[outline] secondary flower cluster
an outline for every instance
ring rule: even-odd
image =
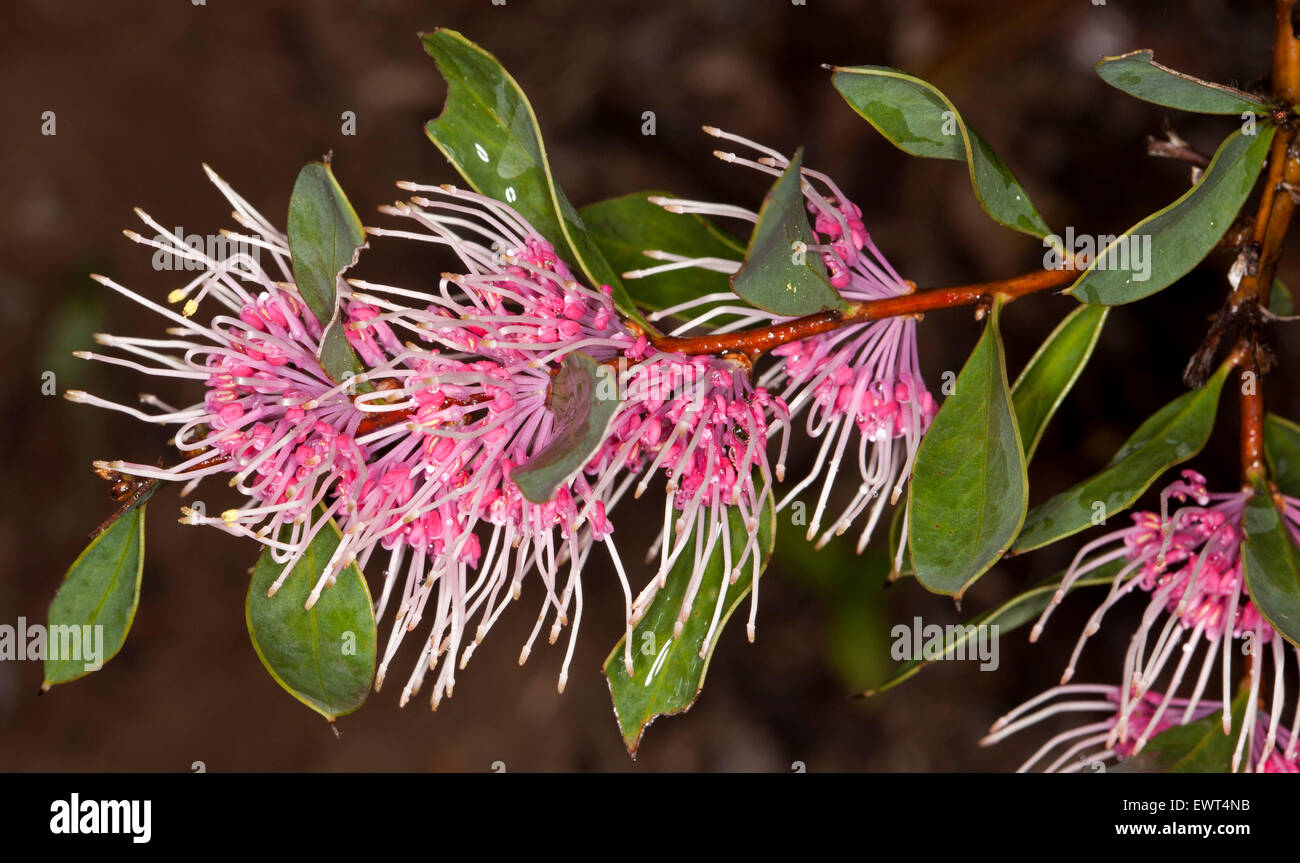
[[[524,662],[549,617],[551,643],[573,622],[559,684],[563,690],[583,607],[581,575],[597,542],[604,546],[625,596],[625,665],[632,674],[632,629],[675,571],[689,572],[675,637],[704,588],[718,588],[707,645],[720,619],[728,587],[749,567],[755,586],[747,632],[754,633],[763,510],[783,472],[792,415],[807,407],[809,432],[825,438],[812,472],[785,500],[825,476],[809,536],[817,531],[849,439],[857,431],[861,487],[822,538],[843,530],[875,499],[863,542],[876,521],[891,483],[896,499],[935,406],[919,377],[913,320],[857,325],[783,347],[773,368],[755,382],[748,358],[665,353],[618,313],[607,285],[584,286],[547,240],[505,203],[447,186],[399,185],[415,196],[383,211],[415,223],[411,230],[369,229],[369,234],[439,244],[455,253],[461,266],[428,285],[389,286],[351,279],[341,298],[341,321],[364,371],[345,381],[332,380],[319,362],[323,326],[294,287],[288,239],[209,169],[247,234],[229,234],[236,252],[218,260],[139,214],[157,236],[127,235],[200,268],[194,279],[168,296],[179,312],[97,275],[96,280],[168,319],[168,338],[95,337],[128,357],[82,352],[83,356],[159,376],[195,380],[207,387],[201,402],[180,410],[144,396],[148,411],[72,390],[68,398],[125,412],[150,423],[179,425],[173,441],[184,458],[172,468],[112,461],[98,465],[127,475],[186,483],[186,493],[203,477],[223,473],[247,499],[241,506],[213,515],[197,504],[183,509],[185,524],[205,524],[258,541],[282,568],[272,594],[290,577],[313,577],[309,608],[345,567],[382,556],[384,578],[377,609],[395,617],[376,675],[380,687],[405,636],[430,619],[419,658],[401,693],[403,705],[434,671],[433,706],[452,693],[456,674],[533,573],[544,592],[543,606],[519,660]],[[537,501],[525,495],[517,475],[568,433],[551,400],[567,362],[580,357],[609,373],[618,399],[598,446]],[[806,191],[832,281],[849,300],[893,295],[911,290],[884,261],[861,225],[860,214],[824,176],[806,171]],[[658,475],[666,487],[656,574],[636,591],[612,540],[611,510],[630,490],[639,497]],[[316,535],[333,525],[341,532],[336,551],[318,573],[293,573]],[[720,584],[703,583],[716,551],[722,556]],[[781,432],[776,468],[769,465],[768,440]],[[765,171],[784,161],[766,149]],[[815,191],[812,179],[828,184],[830,195]],[[747,308],[744,321],[765,319]]]
[[[860,481],[849,503],[818,537],[818,547],[846,531],[869,507],[870,511],[857,543],[859,553],[867,544],[887,501],[896,504],[906,484],[921,438],[939,409],[921,379],[914,318],[898,318],[850,324],[817,336],[781,345],[771,352],[780,360],[758,378],[760,383],[788,402],[792,416],[806,412],[805,427],[809,436],[822,441],[810,474],[791,487],[777,506],[782,510],[819,479],[823,481],[807,531],[809,541],[822,529],[831,492],[846,457],[857,462]],[[802,189],[817,241],[807,249],[822,256],[832,284],[848,303],[875,300],[912,293],[914,286],[901,278],[876,247],[862,221],[860,209],[823,173],[804,168]],[[737,302],[734,293],[708,294],[659,312],[652,319],[699,312],[672,332],[686,332],[723,313],[734,316],[718,333],[789,320]],[[759,155],[756,160],[717,150],[717,158],[776,176],[789,167],[789,160],[775,150],[712,127],[704,127],[709,135],[749,147]],[[694,266],[732,274],[739,271],[742,262],[715,258],[689,258],[663,250],[652,250],[651,256],[670,262],[625,275],[643,276]],[[758,213],[736,206],[670,198],[653,199],[670,211],[758,222]],[[850,448],[856,437],[856,459]],[[779,478],[785,465],[777,463]]]
[[[1112,714],[1104,721],[1057,735],[1023,766],[1027,769],[1059,743],[1081,739],[1047,769],[1059,769],[1081,750],[1100,743],[1103,751],[1088,757],[1093,760],[1137,754],[1159,732],[1220,711],[1224,734],[1232,732],[1233,657],[1248,657],[1249,688],[1233,756],[1233,769],[1279,772],[1300,771],[1297,747],[1300,742],[1300,700],[1292,705],[1290,729],[1283,726],[1289,654],[1300,667],[1300,648],[1291,647],[1264,619],[1246,593],[1241,547],[1243,512],[1252,492],[1209,493],[1203,476],[1188,469],[1162,492],[1160,512],[1134,512],[1131,526],[1103,536],[1082,548],[1032,631],[1031,640],[1037,639],[1050,615],[1068,592],[1089,577],[1109,580],[1109,593],[1087,622],[1058,687],[1030,701],[1000,719],[984,742],[991,743],[1059,712],[1100,710]],[[1147,594],[1147,605],[1126,652],[1119,686],[1068,685],[1085,642],[1100,630],[1104,615],[1126,596],[1139,591]],[[1284,519],[1295,540],[1300,541],[1300,500],[1285,498]],[[1027,711],[1060,695],[1073,697],[1081,693],[1105,696],[1105,701],[1058,701],[1018,720]],[[1221,697],[1207,702],[1202,698],[1217,667],[1221,681]],[[1266,660],[1271,659],[1271,693],[1261,709]],[[1203,651],[1199,667],[1193,671],[1195,656]],[[1171,501],[1183,504],[1170,512]]]

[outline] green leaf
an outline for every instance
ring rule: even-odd
[[[1110,305],[1126,303],[1154,294],[1178,280],[1203,260],[1229,228],[1254,186],[1277,128],[1270,123],[1261,123],[1255,135],[1245,135],[1238,129],[1223,142],[1198,182],[1176,201],[1144,219],[1111,242],[1092,261],[1067,292],[1084,302]]]
[[[323,332],[319,358],[322,368],[335,382],[341,382],[354,375],[360,375],[366,371],[347,340],[343,320],[336,320]],[[373,386],[367,381],[359,381],[353,384],[357,391],[368,392],[373,391]]]
[[[1289,496],[1300,497],[1300,425],[1270,413],[1265,419],[1264,428],[1264,445],[1271,478],[1283,493]]]
[[[420,35],[425,49],[434,60],[447,82],[447,97],[443,113],[426,124],[426,134],[475,191],[508,203],[554,245],[558,256],[578,267],[596,285],[609,284],[618,310],[647,327],[615,271],[607,261],[576,210],[553,178],[535,112],[519,85],[495,57],[456,31],[442,28]]]
[[[674,639],[674,628],[691,579],[696,551],[693,537],[667,576],[666,586],[660,590],[633,631],[633,674],[629,678],[624,661],[624,638],[614,647],[603,666],[612,697],[615,716],[628,751],[635,758],[644,730],[658,717],[686,712],[694,704],[703,686],[711,658],[728,619],[752,588],[752,561],[744,564],[736,581],[728,586],[714,637],[705,643],[717,606],[725,575],[722,542],[719,538],[705,568],[681,636]],[[765,569],[775,541],[775,514],[770,494],[759,514],[758,554]],[[735,506],[727,509],[732,554],[737,554],[748,540],[744,522]]]
[[[1213,427],[1219,398],[1229,367],[1225,364],[1199,389],[1185,393],[1167,404],[1145,421],[1120,449],[1101,472],[1030,510],[1014,549],[1017,554],[1044,546],[1092,526],[1096,504],[1104,505],[1104,518],[1108,519],[1128,508],[1166,470],[1195,456],[1204,446]]]
[[[1139,99],[1163,106],[1199,113],[1240,115],[1246,113],[1269,113],[1272,109],[1268,103],[1243,91],[1196,78],[1155,63],[1151,49],[1143,49],[1120,55],[1104,57],[1095,67],[1098,74],[1106,83]]]
[[[1224,733],[1221,715],[1216,713],[1200,720],[1184,725],[1171,727],[1152,738],[1141,751],[1110,768],[1108,772],[1123,773],[1231,773],[1237,735]],[[1242,691],[1234,700],[1231,709],[1233,728],[1239,728],[1244,717],[1249,689]]]
[[[1251,598],[1261,614],[1273,628],[1293,644],[1300,644],[1300,565],[1290,523],[1279,510],[1277,503],[1266,485],[1261,484],[1247,503],[1243,517],[1244,539],[1241,552],[1247,588]]]
[[[990,311],[985,330],[921,444],[917,454],[909,492],[908,542],[918,580],[929,590],[960,597],[968,587],[1003,555],[1021,528],[1026,513],[1028,487],[1025,458],[1009,390],[999,323],[1002,302],[998,300]]]
[[[741,297],[758,307],[780,316],[797,317],[829,309],[847,309],[847,304],[829,282],[822,256],[805,248],[817,242],[808,221],[802,189],[802,149],[799,149],[765,197],[740,270],[731,277],[731,288]]]
[[[898,148],[914,156],[967,161],[973,190],[982,207],[996,222],[1039,238],[1047,235],[1050,230],[1011,171],[985,140],[967,125],[951,101],[940,91],[925,81],[892,68],[878,66],[834,67],[831,82],[849,105]]]
[[[1027,462],[1031,460],[1048,422],[1072,387],[1091,356],[1108,313],[1108,307],[1085,304],[1072,311],[1056,328],[1040,347],[1021,373],[1012,389],[1013,402],[1022,440],[1025,446]]]
[[[1010,599],[999,606],[975,616],[964,624],[965,630],[950,642],[945,641],[937,656],[930,659],[915,657],[902,663],[885,681],[875,688],[863,693],[864,698],[877,695],[895,687],[914,676],[933,662],[948,659],[955,654],[959,646],[968,643],[976,634],[975,626],[996,626],[999,637],[1038,617],[1049,604],[1060,584],[1063,573],[1057,575]],[[1083,587],[1109,585],[1124,563],[1117,561],[1098,568],[1093,574],[1078,580],[1070,587],[1070,592]]]
[[[625,277],[624,287],[639,307],[654,310],[668,308],[704,295],[731,292],[728,276],[724,273],[697,267],[688,267],[639,278],[626,278],[626,272],[649,268],[664,263],[643,254],[649,250],[662,251],[690,258],[718,258],[739,261],[745,253],[745,246],[709,221],[695,214],[675,214],[650,201],[651,197],[675,198],[668,192],[648,191],[634,193],[584,206],[579,212],[591,235],[609,263]],[[725,324],[731,317],[720,316],[710,319],[713,324]],[[725,304],[745,305],[739,297],[732,296]],[[691,311],[692,316],[703,313],[709,307],[701,306]]]
[[[567,354],[551,384],[549,404],[553,417],[553,436],[549,443],[526,463],[513,469],[511,477],[527,499],[535,503],[548,502],[556,489],[584,467],[603,443],[607,430],[621,404],[617,376],[613,369],[580,352]]]
[[[1289,317],[1295,314],[1294,300],[1290,291],[1282,281],[1275,278],[1271,288],[1268,307],[1270,312],[1279,317]]]
[[[42,690],[77,679],[99,669],[119,652],[132,625],[139,601],[144,552],[144,507],[142,503],[124,514],[91,541],[69,568],[49,610]]]
[[[324,328],[319,358],[323,370],[337,383],[364,370],[346,339],[340,314],[339,279],[342,273],[355,264],[361,250],[366,244],[362,223],[334,177],[328,162],[311,162],[300,170],[292,192],[287,223],[293,274],[300,295]]]
[[[295,698],[332,722],[338,717],[355,711],[366,700],[376,668],[376,624],[369,590],[361,571],[354,563],[342,569],[333,585],[324,589],[312,609],[305,609],[306,601],[341,539],[333,520],[317,534],[274,597],[266,594],[284,568],[263,551],[253,571],[246,599],[246,621],[253,647],[271,676]]]

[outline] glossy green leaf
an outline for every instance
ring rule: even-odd
[[[1248,592],[1256,607],[1271,626],[1293,644],[1300,644],[1300,562],[1290,524],[1282,514],[1266,485],[1258,488],[1247,503],[1243,517],[1244,540],[1241,553]]]
[[[913,471],[909,494],[908,542],[917,577],[928,590],[960,597],[968,587],[1003,555],[1021,528],[1026,512],[1028,487],[1025,458],[1009,390],[999,323],[1001,301],[990,310],[985,330],[919,447]]]
[[[319,358],[321,366],[333,380],[341,382],[354,375],[362,374],[365,369],[347,340],[343,320],[336,320],[323,332]],[[353,384],[357,391],[368,392],[374,389],[367,381],[360,381]]]
[[[332,586],[326,587],[310,610],[304,606],[340,541],[339,531],[332,521],[318,532],[306,552],[273,597],[266,594],[284,568],[263,551],[253,571],[246,599],[246,622],[254,650],[273,678],[295,698],[332,722],[337,717],[353,712],[366,700],[376,668],[376,623],[368,585],[355,563],[343,569]]]
[[[739,262],[744,256],[746,246],[700,215],[671,213],[648,199],[677,197],[667,192],[645,191],[630,194],[584,206],[579,212],[592,237],[608,261],[623,277],[626,290],[636,304],[642,309],[661,310],[708,294],[732,292],[726,273],[695,267],[686,267],[643,277],[629,278],[627,273],[661,265],[666,262],[645,256],[645,251],[661,251],[689,258],[717,258]],[[744,301],[733,295],[721,304],[745,306]],[[711,324],[724,324],[730,317],[720,315],[709,320]],[[699,306],[690,311],[692,317],[703,313],[712,306]]]
[[[1166,470],[1195,456],[1204,446],[1213,427],[1219,398],[1229,367],[1225,364],[1199,389],[1185,393],[1167,404],[1145,421],[1120,449],[1102,471],[1030,510],[1014,548],[1016,554],[1044,546],[1101,522],[1093,520],[1100,515],[1108,520],[1129,507]]]
[[[1268,307],[1271,313],[1280,317],[1289,317],[1295,314],[1294,300],[1289,288],[1278,279],[1274,279],[1270,293]]]
[[[1277,127],[1262,121],[1253,135],[1245,135],[1239,128],[1223,142],[1198,182],[1174,202],[1139,222],[1100,251],[1068,291],[1080,301],[1110,305],[1132,302],[1162,290],[1190,271],[1211,251],[1230,226],[1255,185]]]
[[[553,417],[553,436],[549,443],[526,463],[513,469],[511,477],[527,499],[536,503],[548,502],[556,489],[584,467],[603,443],[607,431],[621,403],[616,372],[610,367],[599,363],[583,352],[567,354],[551,384],[549,407]]]
[[[802,189],[802,150],[798,150],[765,197],[740,270],[731,277],[731,286],[735,293],[752,304],[780,316],[796,317],[831,309],[846,309],[847,304],[829,282],[825,265],[820,254],[808,251],[807,247],[817,242],[808,221]]]
[[[966,622],[964,631],[951,641],[945,640],[943,647],[935,657],[930,659],[914,657],[902,663],[885,681],[875,688],[862,694],[867,697],[880,694],[899,685],[914,676],[933,662],[948,659],[955,655],[961,645],[968,643],[977,633],[972,627],[997,625],[999,638],[1037,618],[1050,603],[1059,586],[1063,574],[1059,574],[1012,598],[995,608],[977,615]],[[1124,564],[1117,561],[1098,568],[1094,573],[1075,582],[1070,589],[1070,593],[1079,588],[1110,584]]]
[[[1108,772],[1121,773],[1230,773],[1238,735],[1224,733],[1221,713],[1216,713],[1186,725],[1174,726],[1157,735],[1148,742],[1142,751],[1109,768]],[[1244,717],[1248,693],[1246,689],[1235,698],[1231,709],[1233,729],[1239,729]]]
[[[658,717],[686,712],[694,704],[704,684],[711,658],[727,621],[752,588],[753,563],[747,560],[735,582],[726,587],[719,621],[711,639],[706,642],[726,576],[722,540],[718,539],[708,560],[680,638],[674,638],[674,629],[690,582],[696,551],[693,538],[668,574],[666,586],[660,590],[632,632],[633,675],[629,676],[625,667],[624,640],[620,639],[603,664],[611,694],[616,719],[628,752],[635,758],[644,730]],[[775,514],[770,494],[759,516],[758,551],[761,568],[765,568],[775,542]],[[748,540],[743,520],[736,508],[727,508],[731,552],[736,555]]]
[[[295,282],[303,299],[324,328],[319,356],[322,368],[337,383],[364,370],[346,339],[340,314],[339,281],[341,274],[355,264],[361,250],[366,244],[362,223],[334,177],[328,162],[312,162],[300,170],[292,192],[287,223],[289,245]]]
[[[1143,49],[1116,56],[1104,57],[1095,67],[1098,74],[1106,83],[1139,99],[1163,106],[1199,113],[1240,115],[1244,113],[1270,113],[1271,107],[1261,99],[1234,88],[1202,80],[1171,69],[1154,62],[1151,49]]]
[[[973,190],[982,207],[996,222],[1039,238],[1047,235],[1050,230],[1011,171],[986,141],[967,125],[951,101],[940,91],[925,81],[892,68],[876,66],[834,67],[831,82],[849,105],[899,149],[916,156],[966,161]]]
[[[447,82],[447,97],[443,112],[425,125],[427,135],[453,166],[476,191],[509,204],[555,246],[558,256],[582,270],[594,285],[609,284],[618,309],[644,324],[617,274],[552,175],[536,114],[521,88],[495,57],[456,31],[441,28],[420,35],[426,52],[433,58]]]
[[[1085,304],[1072,311],[1046,339],[1021,373],[1012,389],[1013,402],[1027,461],[1032,458],[1048,422],[1072,387],[1091,356],[1108,313],[1108,307]]]
[[[122,515],[91,541],[70,567],[50,607],[46,635],[43,690],[77,679],[99,669],[119,652],[129,632],[138,606],[144,555],[145,508],[140,504]]]
[[[1284,494],[1295,497],[1300,497],[1300,425],[1270,413],[1265,419],[1264,428],[1265,453],[1272,479]]]

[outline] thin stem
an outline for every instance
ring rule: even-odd
[[[1297,203],[1288,190],[1293,182],[1300,182],[1300,163],[1291,149],[1296,133],[1294,129],[1283,128],[1278,131],[1272,144],[1266,183],[1262,191],[1251,239],[1252,257],[1257,256],[1232,294],[1231,305],[1235,310],[1251,302],[1266,308],[1287,231]]]
[[[1274,95],[1287,104],[1294,105],[1300,101],[1300,40],[1296,39],[1293,22],[1293,13],[1296,0],[1276,0],[1275,37],[1272,72],[1272,84]]]
[[[1229,299],[1227,312],[1243,322],[1234,351],[1240,370],[1241,460],[1243,483],[1254,485],[1266,476],[1263,454],[1263,426],[1265,414],[1261,376],[1272,359],[1267,346],[1261,344],[1259,330],[1262,310],[1267,308],[1277,266],[1296,206],[1293,190],[1300,184],[1300,159],[1293,148],[1297,133],[1295,128],[1284,124],[1273,140],[1266,183],[1262,191],[1254,226],[1250,252],[1253,259]],[[1296,0],[1277,0],[1272,71],[1273,95],[1285,105],[1294,105],[1300,100],[1300,41],[1296,38],[1293,22]]]
[[[1004,280],[915,292],[895,297],[853,303],[844,311],[828,310],[768,326],[735,333],[679,337],[651,337],[652,344],[661,351],[694,354],[736,353],[746,355],[752,360],[779,345],[804,339],[848,325],[901,316],[917,316],[929,311],[986,303],[998,296],[1009,302],[1022,296],[1067,285],[1077,278],[1078,271],[1071,267],[1038,271]]]
[[[1260,371],[1253,350],[1249,345],[1240,344],[1238,354],[1241,359],[1239,365],[1241,394],[1240,403],[1241,425],[1241,457],[1243,484],[1253,487],[1267,475],[1263,455],[1263,424],[1265,411],[1260,383]]]

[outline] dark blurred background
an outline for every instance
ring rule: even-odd
[[[54,371],[58,384],[129,402],[142,387],[180,404],[197,400],[198,391],[83,363],[69,356],[97,331],[155,334],[160,320],[90,282],[87,272],[103,272],[159,301],[186,277],[152,270],[149,251],[121,237],[138,204],[165,224],[204,234],[235,225],[199,167],[206,160],[280,227],[298,167],[332,149],[336,174],[368,224],[384,223],[374,208],[397,197],[394,180],[453,181],[453,173],[423,134],[422,123],[439,112],[445,87],[414,34],[438,26],[455,27],[493,52],[524,86],[539,116],[557,177],[576,204],[650,187],[757,207],[765,186],[755,173],[717,163],[699,125],[714,124],[789,152],[799,145],[861,205],[877,243],[904,275],[925,287],[999,279],[1038,267],[1042,246],[985,218],[958,163],[915,160],[892,148],[839,99],[820,63],[895,65],[938,84],[1009,163],[1054,229],[1115,234],[1187,189],[1187,167],[1144,156],[1144,140],[1170,112],[1112,91],[1091,70],[1099,56],[1148,46],[1165,65],[1244,88],[1267,83],[1273,3],[1218,0],[1002,2],[819,0],[613,2],[450,0],[119,2],[7,0],[0,12],[0,345],[3,466],[0,481],[0,623],[41,622],[64,571],[111,505],[88,463],[102,457],[151,461],[164,451],[166,432],[40,393],[42,372]],[[888,674],[892,622],[955,623],[1065,566],[1076,540],[1000,565],[969,594],[963,610],[907,581],[884,590],[882,554],[852,555],[849,539],[814,554],[790,528],[763,582],[758,643],[748,646],[738,624],[727,629],[696,708],[649,729],[638,762],[629,761],[614,724],[600,663],[621,632],[621,594],[614,579],[589,571],[588,611],[566,694],[554,693],[563,644],[514,664],[536,608],[529,596],[506,616],[435,715],[422,695],[400,712],[391,690],[337,723],[341,737],[272,682],[249,645],[242,611],[252,547],[218,532],[175,525],[176,492],[164,489],[150,505],[143,597],[127,646],[103,671],[39,697],[40,663],[0,662],[0,770],[186,770],[200,760],[211,770],[486,770],[500,760],[512,771],[780,770],[927,771],[1010,769],[1046,738],[1046,731],[984,751],[974,745],[996,716],[1055,681],[1097,596],[1072,598],[1037,647],[1020,631],[1003,638],[1000,671],[981,674],[974,663],[942,663],[878,699],[850,697]],[[1227,261],[1214,258],[1171,290],[1112,314],[1093,360],[1048,431],[1030,473],[1035,503],[1098,469],[1146,415],[1181,392],[1180,372],[1222,299]],[[922,362],[933,390],[944,370],[958,370],[979,332],[968,309],[932,314],[921,326]],[[1013,375],[1074,301],[1041,296],[1010,306],[1003,325]],[[1236,403],[1225,397],[1212,446],[1194,463],[1222,489],[1235,484]],[[1087,651],[1078,680],[1116,681],[1128,630],[1119,613]],[[382,282],[431,267],[402,243],[376,240],[355,272]],[[1207,153],[1234,127],[1234,119],[1174,115],[1177,131]],[[1297,396],[1276,383],[1267,389],[1272,407],[1294,417]],[[628,544],[640,542],[630,504],[618,522]],[[356,136],[341,135],[341,112],[356,112]],[[657,136],[640,134],[645,110],[657,113]],[[57,135],[41,135],[42,112],[56,112]],[[1290,256],[1280,276],[1296,281]]]

